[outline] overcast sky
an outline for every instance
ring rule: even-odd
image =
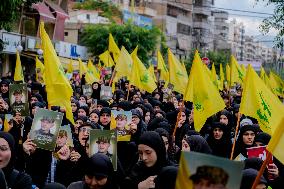
[[[256,0],[215,0],[215,2],[214,6],[216,7],[232,9],[245,10],[247,11],[260,12],[273,14],[274,6],[272,5],[267,6],[266,4],[267,0],[264,2],[262,0],[258,0],[261,1],[256,3]],[[260,31],[259,30],[259,26],[263,19],[263,18],[250,17],[240,16],[239,15],[239,14],[243,15],[250,15],[262,17],[266,17],[270,15],[268,15],[256,14],[243,12],[231,11],[227,10],[229,13],[234,14],[238,14],[238,15],[231,15],[229,16],[229,20],[231,20],[235,17],[238,22],[243,22],[245,26],[245,34],[248,35],[261,35]],[[272,35],[275,36],[276,32],[274,29],[273,31],[269,32],[268,35]]]

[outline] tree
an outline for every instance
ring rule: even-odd
[[[151,29],[147,29],[136,26],[130,23],[126,23],[125,25],[118,25],[114,24],[106,25],[101,24],[95,25],[90,25],[84,29],[81,40],[82,44],[88,47],[88,50],[93,53],[93,55],[97,56],[102,53],[108,49],[108,41],[109,33],[112,34],[119,48],[123,45],[130,53],[136,48],[134,47],[138,46],[138,55],[141,59],[144,64],[148,65],[150,60],[153,56],[157,49],[157,44],[161,41],[163,52],[165,48],[165,38],[160,36],[164,34],[155,26]]]
[[[275,6],[274,13],[271,17],[265,18],[260,26],[261,31],[265,34],[267,34],[272,28],[276,29],[278,33],[274,39],[275,43],[278,48],[283,47],[284,43],[284,8],[283,10],[284,5],[284,1],[277,0],[262,0],[266,2],[267,1],[267,5],[272,4],[276,5]],[[257,2],[261,0],[256,0]]]
[[[0,29],[11,30],[12,25],[14,21],[16,21],[19,17],[20,16],[22,7],[25,9],[29,9],[32,3],[35,3],[39,1],[40,0],[1,0],[0,7],[0,13],[1,11],[0,20]]]

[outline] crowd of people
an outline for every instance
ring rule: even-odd
[[[29,102],[30,116],[22,116],[20,112],[13,112],[9,103],[9,86],[14,80],[10,77],[2,77],[0,84],[0,125],[1,129],[0,136],[0,188],[24,189],[39,188],[98,189],[174,189],[181,152],[190,151],[204,153],[230,159],[234,139],[242,91],[241,87],[236,87],[234,92],[229,93],[226,89],[220,93],[226,105],[225,109],[207,119],[206,123],[199,132],[194,129],[194,115],[192,103],[183,101],[182,95],[169,90],[162,81],[158,83],[158,87],[152,94],[142,91],[130,85],[128,80],[122,79],[117,83],[112,99],[107,101],[100,99],[101,86],[109,84],[107,79],[92,83],[93,93],[89,96],[83,95],[82,86],[86,84],[84,77],[77,81],[74,76],[70,81],[74,92],[71,102],[72,110],[75,123],[74,125],[64,116],[62,125],[70,125],[72,132],[74,147],[65,146],[59,141],[67,134],[60,131],[56,148],[53,152],[38,148],[29,135],[35,113],[40,108],[48,108],[47,96],[44,85],[37,83],[33,77],[29,76],[25,78],[29,91]],[[263,162],[260,158],[248,158],[247,151],[248,147],[267,145],[271,137],[270,135],[261,131],[256,119],[242,115],[240,122],[240,129],[233,154],[233,159],[245,162],[245,167],[242,173],[241,189],[250,189]],[[103,145],[97,154],[89,156],[89,146],[88,142],[90,129],[110,130],[111,110],[132,111],[132,120],[129,126],[129,130],[123,131],[131,134],[130,141],[117,141],[117,170],[114,169],[110,159],[110,155]],[[275,157],[272,163],[267,167],[256,188],[263,189],[270,187],[274,189],[281,189],[284,182],[284,166]],[[3,131],[5,119],[4,115],[9,113],[13,114],[13,120],[7,133]],[[51,106],[51,110],[66,113],[63,107]],[[214,182],[206,182],[203,188],[213,188]],[[101,139],[98,143],[106,143],[110,141]]]

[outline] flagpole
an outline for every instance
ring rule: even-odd
[[[230,160],[234,159],[233,158],[234,150],[235,150],[236,140],[239,128],[240,122],[241,113],[239,112],[238,111],[238,116],[236,130],[235,131],[234,140],[231,152]]]
[[[266,167],[270,161],[272,157],[272,156],[271,152],[267,151],[267,156],[264,162],[263,162],[261,167],[259,171],[258,172],[257,177],[256,177],[252,186],[251,189],[256,189],[256,187],[259,183],[260,179],[263,174]]]
[[[115,68],[114,70],[111,77],[109,84],[110,87],[116,74]]]
[[[130,82],[128,85],[128,90],[127,97],[126,101],[128,101],[130,92]]]
[[[179,120],[181,117],[181,113],[183,109],[184,105],[184,101],[182,101],[182,104],[180,109],[178,115],[174,130],[173,135],[174,139],[175,137],[176,132],[178,125]]]

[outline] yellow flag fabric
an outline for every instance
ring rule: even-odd
[[[114,62],[108,50],[105,51],[105,52],[99,55],[100,60],[104,63],[104,67],[110,67],[114,66]]]
[[[157,81],[155,73],[153,64],[150,64],[149,68],[148,69],[149,73],[150,71],[151,76],[156,83]]]
[[[224,82],[225,78],[222,64],[220,64],[220,76],[219,89],[222,90],[224,89]]]
[[[261,65],[260,73],[260,77],[267,86],[271,89],[269,78],[265,71],[263,67]]]
[[[171,51],[172,50],[168,49],[168,54],[169,72],[169,82],[174,86],[173,89],[175,91],[181,94],[184,94],[188,79],[184,72],[184,69],[182,65],[179,61],[174,55]]]
[[[269,81],[270,85],[273,92],[273,93],[277,95],[277,96],[284,97],[284,83],[281,78],[271,71],[270,70]]]
[[[95,81],[99,81],[100,79],[100,72],[93,64],[92,60],[90,58],[87,64],[87,67],[91,75],[93,75],[95,77]]]
[[[241,68],[244,74],[245,72],[246,74],[246,68],[244,64],[243,65],[242,63]]]
[[[230,71],[231,73],[230,68],[229,64],[226,64],[226,81],[229,82],[230,82]]]
[[[36,80],[42,84],[45,83],[45,74],[44,72],[45,68],[43,64],[38,58],[37,56],[36,58]]]
[[[133,62],[132,70],[130,80],[130,84],[131,84],[137,87],[141,90],[144,90],[150,93],[152,93],[157,87],[157,86],[150,73],[146,68],[139,58],[138,59],[137,53],[138,47],[136,47],[134,51],[131,54],[131,55]]]
[[[231,55],[230,62],[230,86],[232,86],[236,83],[242,84],[244,80],[245,76],[245,73],[244,72],[233,55]]]
[[[188,163],[183,152],[182,151],[179,164],[179,168],[177,176],[176,181],[175,189],[191,189],[193,188],[193,184],[191,180],[190,178],[189,180],[190,175],[191,175],[188,167]]]
[[[167,68],[161,53],[160,52],[159,50],[157,53],[157,69],[160,70],[160,75],[159,80],[161,80],[165,81],[166,87],[169,81],[169,72]]]
[[[124,46],[122,46],[121,51],[119,56],[118,61],[115,67],[116,75],[115,77],[119,79],[120,78],[124,76],[129,78],[131,75],[132,66],[133,62],[131,57],[127,50],[126,50]]]
[[[187,79],[188,78],[187,69],[186,71],[185,63],[183,62],[181,62],[183,70],[183,74],[186,75]]]
[[[247,74],[245,79],[240,108],[239,112],[247,116],[250,116],[258,120],[261,129],[266,133],[273,134],[283,115],[284,110],[284,106],[280,101],[271,91],[259,77],[253,69],[251,65],[249,65],[247,70]]]
[[[267,147],[268,151],[270,151],[283,165],[284,163],[284,155],[283,151],[284,147],[284,126],[283,128],[284,122],[284,116],[282,116],[282,118],[278,125],[276,125],[277,127]]]
[[[71,58],[67,68],[67,73],[73,73],[73,61]]]
[[[44,24],[42,21],[40,24],[40,37],[41,39],[43,52],[45,69],[45,77],[47,96],[48,103],[49,107],[52,106],[57,106],[64,107],[66,110],[66,118],[73,124],[75,123],[74,122],[70,99],[73,94],[73,91],[69,81],[68,80],[65,76],[64,70],[62,66],[51,41],[49,37],[44,28]]]
[[[24,77],[21,63],[20,56],[18,51],[16,51],[16,63],[14,77],[14,81],[20,81],[24,82]]]
[[[108,51],[112,53],[113,55],[114,61],[117,63],[119,57],[120,51],[120,50],[117,45],[111,33],[109,35],[109,42]]]
[[[88,69],[86,65],[84,64],[80,58],[78,59],[79,63],[79,69],[81,79],[83,77],[81,76],[85,74],[85,79],[87,84],[91,84],[96,81],[98,81],[97,77],[96,79],[93,72],[91,71],[93,70]]]
[[[198,51],[196,51],[190,73],[188,84],[185,92],[184,99],[185,101],[189,101],[193,102],[194,106],[194,122],[195,128],[198,132],[202,128],[208,117],[209,117],[225,108],[225,105],[223,100],[221,97],[219,92],[209,76],[206,72],[204,68],[202,61],[200,58]]]
[[[219,86],[218,82],[218,78],[216,72],[215,65],[213,62],[211,72],[211,76],[213,83],[216,87],[218,89],[219,88],[218,84]]]

